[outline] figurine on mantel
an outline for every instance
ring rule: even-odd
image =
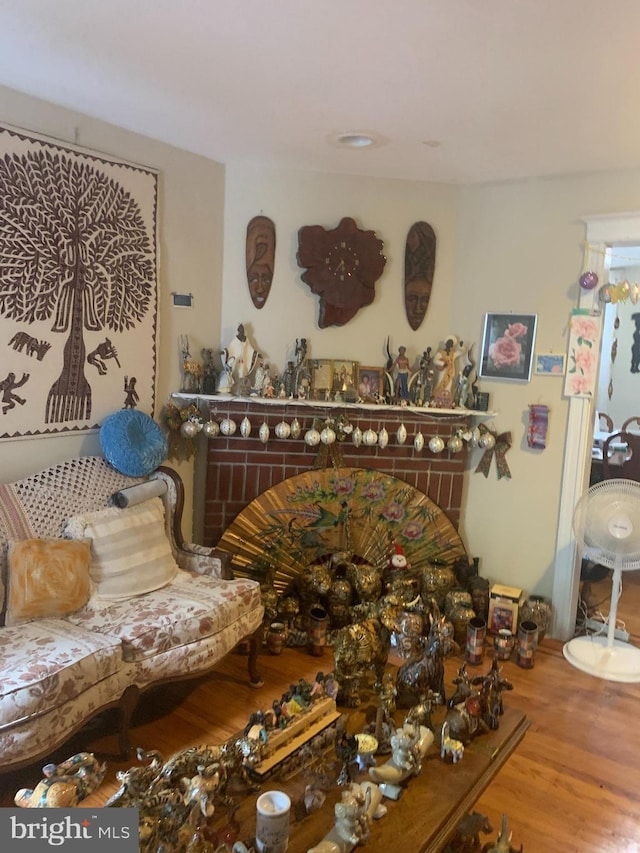
[[[454,387],[457,373],[456,365],[458,360],[465,352],[463,344],[456,336],[452,335],[446,339],[443,347],[439,350],[433,360],[433,364],[439,371],[437,383],[432,395],[435,406],[442,408],[453,408],[455,400],[454,395],[455,391]]]
[[[248,338],[243,324],[239,324],[235,336],[228,345],[221,352],[226,373],[231,375],[241,386],[238,390],[242,391],[247,379],[256,366],[260,353],[253,346]]]
[[[400,346],[398,350],[398,354],[393,363],[394,369],[394,394],[397,401],[401,402],[405,402],[409,400],[409,384],[410,364],[409,359],[406,355],[406,346]]]

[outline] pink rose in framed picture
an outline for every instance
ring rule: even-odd
[[[530,380],[537,319],[537,315],[519,314],[501,314],[487,313],[485,319],[479,375],[484,378],[492,378],[526,382]]]

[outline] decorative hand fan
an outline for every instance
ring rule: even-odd
[[[608,479],[593,485],[577,504],[574,516],[574,531],[579,542],[583,543],[583,556],[613,570],[611,603],[606,637],[602,635],[576,637],[565,644],[563,651],[565,658],[574,666],[588,673],[608,680],[622,682],[640,682],[640,650],[626,642],[615,640],[617,607],[621,592],[623,571],[640,569],[640,482],[624,479]]]
[[[341,468],[307,472],[288,479],[268,490],[251,502],[228,527],[217,546],[233,554],[234,571],[261,580],[271,575],[275,589],[280,593],[289,586],[302,569],[338,551],[349,551],[357,560],[385,568],[395,543],[401,546],[411,567],[417,570],[435,558],[451,566],[459,559],[467,557],[462,540],[442,509],[423,493],[399,479],[373,470],[357,468]]]

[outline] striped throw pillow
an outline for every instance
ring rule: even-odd
[[[170,582],[179,570],[172,553],[164,522],[164,508],[160,498],[155,497],[140,504],[122,509],[114,507],[77,516],[68,521],[64,534],[71,539],[91,539],[91,556],[90,573],[97,595],[105,599],[120,600],[161,588]]]

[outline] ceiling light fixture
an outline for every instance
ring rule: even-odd
[[[330,134],[327,138],[328,143],[337,147],[357,149],[376,147],[383,144],[387,141],[375,133],[364,131],[345,131]]]
[[[367,147],[373,144],[374,141],[372,137],[368,135],[359,133],[347,133],[340,135],[337,139],[338,143],[347,147],[359,148],[363,147]]]

